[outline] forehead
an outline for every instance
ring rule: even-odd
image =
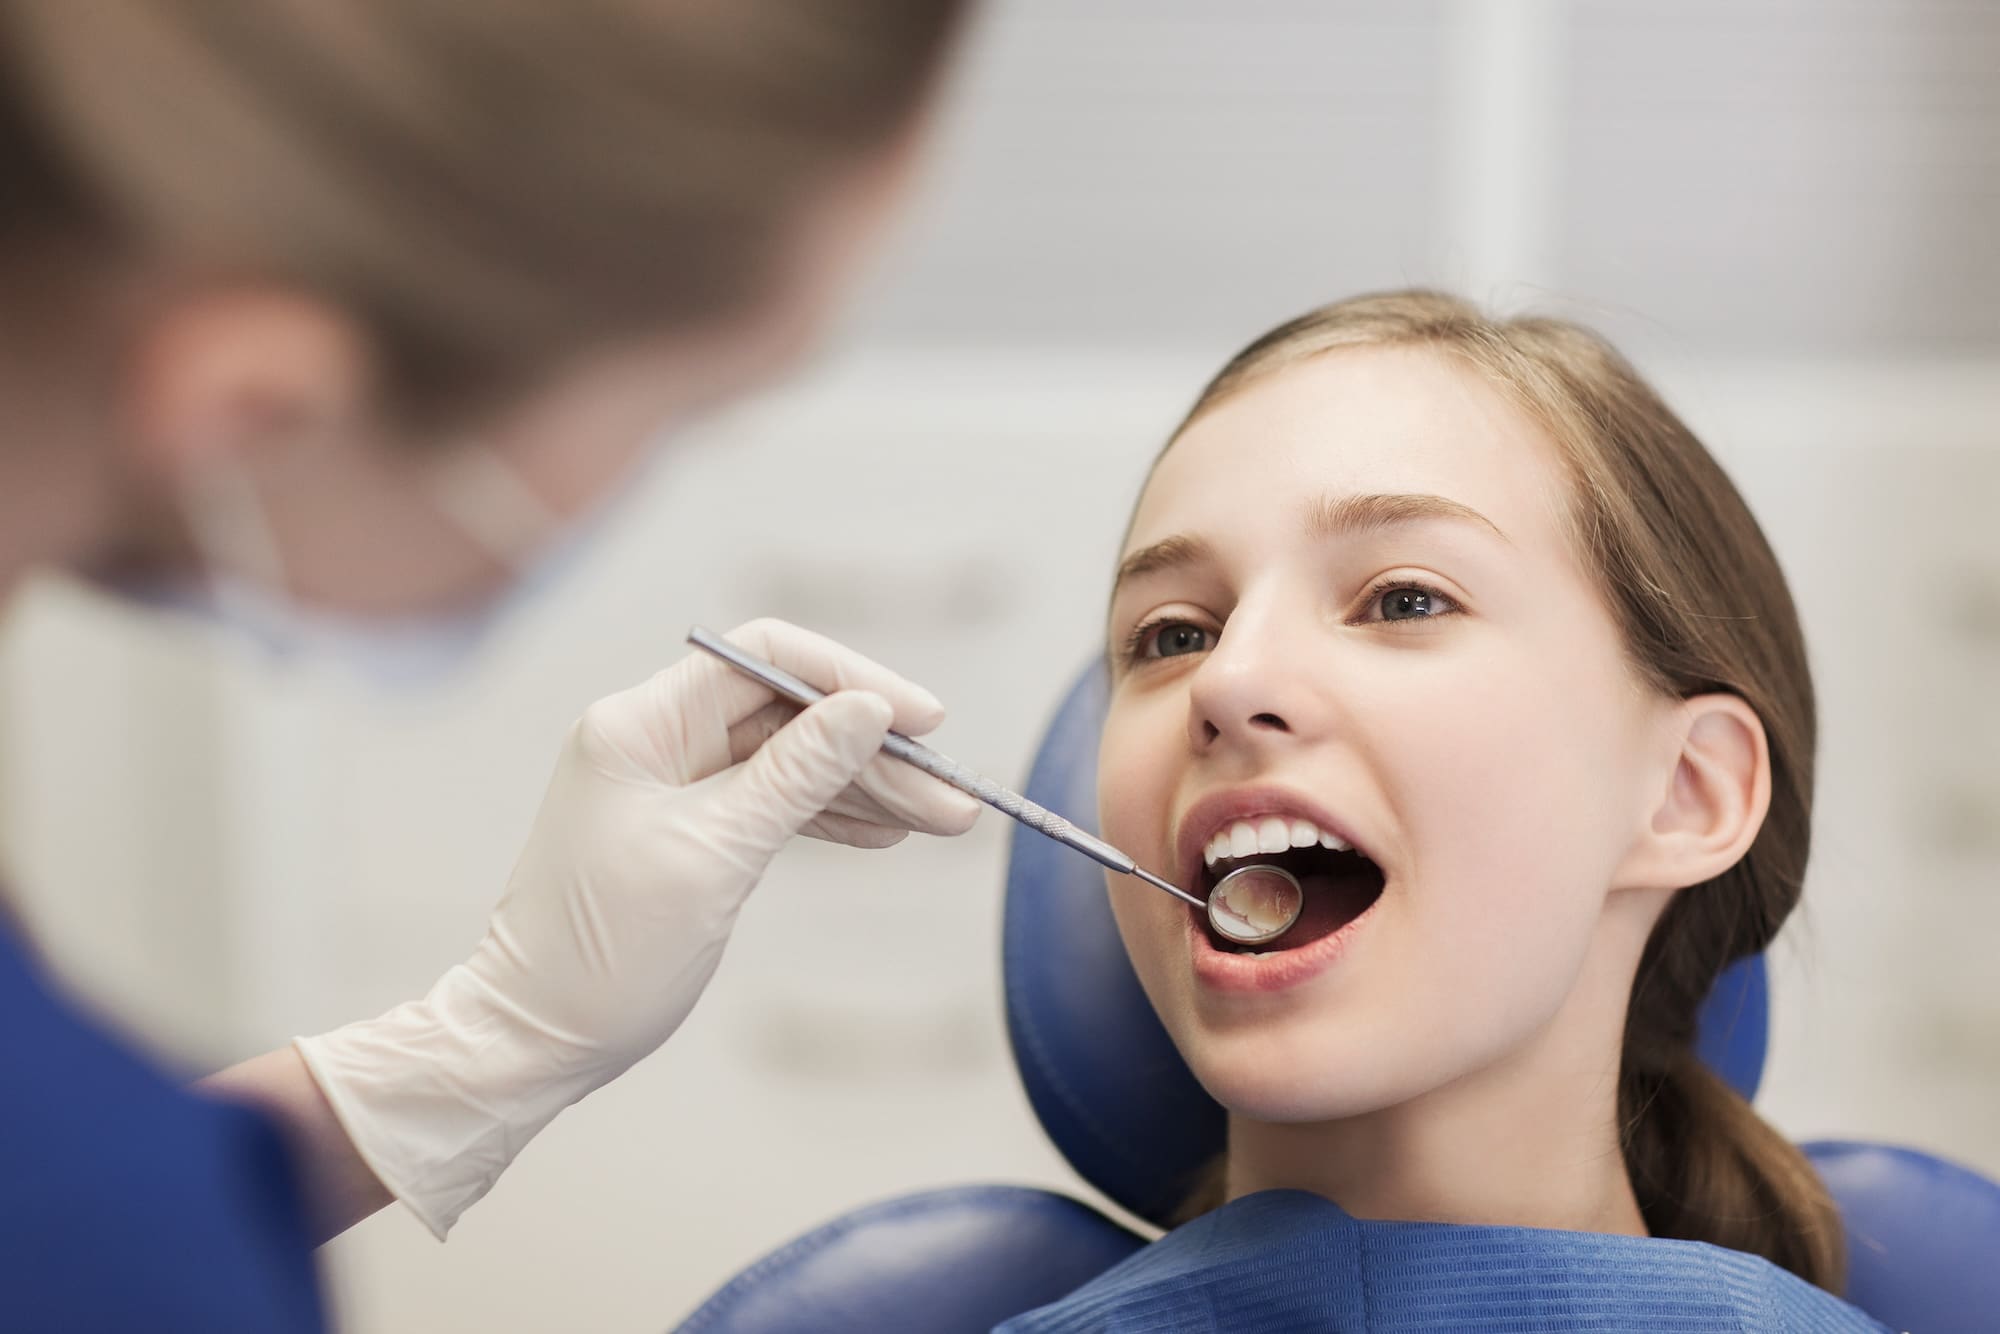
[[[1168,449],[1153,472],[1136,512],[1127,551],[1178,532],[1239,529],[1247,516],[1280,514],[1324,495],[1381,493],[1440,495],[1475,508],[1521,546],[1556,542],[1565,485],[1557,449],[1538,423],[1471,365],[1437,349],[1360,347],[1329,352],[1268,374],[1206,412]]]

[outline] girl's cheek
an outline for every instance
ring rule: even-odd
[[[1126,714],[1114,708],[1106,723],[1100,746],[1098,773],[1098,809],[1100,827],[1104,837],[1116,844],[1134,831],[1143,813],[1146,796],[1142,779],[1147,770],[1140,741],[1140,731]]]

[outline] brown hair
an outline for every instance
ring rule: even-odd
[[[1766,1123],[1694,1053],[1697,1011],[1722,970],[1732,961],[1763,951],[1799,900],[1809,847],[1815,737],[1814,693],[1798,618],[1778,562],[1739,493],[1709,452],[1614,349],[1583,328],[1551,318],[1491,319],[1466,302],[1432,291],[1366,295],[1319,309],[1275,329],[1239,353],[1205,388],[1179,430],[1243,387],[1297,362],[1346,346],[1422,345],[1454,353],[1510,395],[1548,429],[1564,456],[1574,492],[1567,516],[1580,556],[1601,578],[1604,595],[1642,679],[1670,698],[1725,691],[1744,699],[1765,725],[1773,775],[1769,813],[1744,859],[1720,875],[1676,894],[1653,929],[1636,974],[1625,1026],[1618,1099],[1626,1167],[1652,1235],[1705,1241],[1765,1257],[1824,1289],[1839,1292],[1845,1258],[1838,1211],[1802,1153]]]
[[[0,0],[0,243],[11,260],[36,238],[155,253],[302,284],[345,302],[373,326],[403,406],[493,390],[591,342],[694,323],[746,305],[761,293],[800,204],[904,131],[934,80],[965,0],[351,0],[338,3],[163,0],[108,6],[57,0]]]

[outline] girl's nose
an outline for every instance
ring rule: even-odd
[[[1233,746],[1252,748],[1267,747],[1315,731],[1329,711],[1322,698],[1325,650],[1299,625],[1300,617],[1269,616],[1241,603],[1231,615],[1218,642],[1194,674],[1190,687],[1188,723],[1190,744],[1197,754]]]

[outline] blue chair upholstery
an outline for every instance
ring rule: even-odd
[[[1030,1102],[1052,1140],[1084,1179],[1140,1218],[1161,1223],[1183,1198],[1195,1173],[1223,1148],[1224,1114],[1193,1079],[1144,997],[1117,936],[1096,865],[1022,828],[1011,847],[1003,938],[1007,1027]],[[851,1212],[761,1260],[718,1293],[682,1329],[737,1334],[909,1330],[973,1334],[1072,1290],[1143,1245],[1146,1239],[1074,1201],[1043,1191],[989,1187],[926,1192]],[[1844,1213],[1850,1256],[1849,1299],[1895,1329],[1954,1334],[2000,1329],[2000,1185],[1923,1152],[1885,1146],[1831,1142],[1804,1146]],[[1077,681],[1049,727],[1025,791],[1086,829],[1094,827],[1097,740],[1108,696],[1104,673],[1094,666]],[[1699,1051],[1746,1098],[1754,1095],[1762,1074],[1768,1030],[1768,990],[1763,960],[1755,957],[1726,970],[1700,1015]]]
[[[680,1327],[681,1334],[835,1334],[919,1330],[941,1334],[983,1334],[1014,1314],[1054,1301],[1081,1286],[1145,1243],[1141,1238],[1076,1200],[1037,1189],[991,1186],[929,1191],[876,1204],[849,1213],[770,1254],[732,1280]]]
[[[1804,1144],[1804,1150],[1841,1208],[1849,1262],[1846,1298],[1893,1328],[1927,1334],[1963,1334],[2000,1329],[2000,1185],[1951,1162],[1915,1150],[1882,1144],[1827,1141]]]

